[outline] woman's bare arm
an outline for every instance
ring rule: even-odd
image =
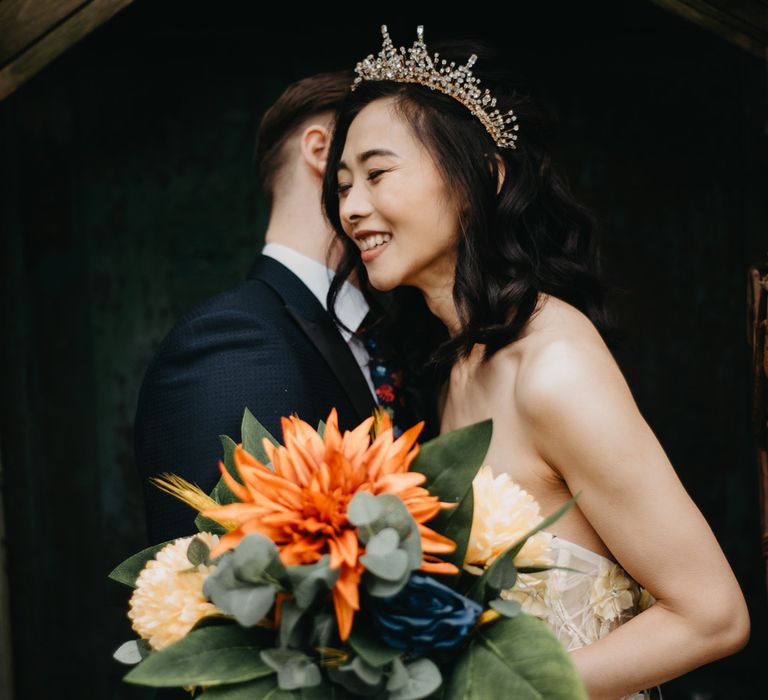
[[[622,373],[607,349],[573,340],[559,340],[546,346],[519,374],[515,397],[533,442],[543,459],[562,476],[572,493],[582,492],[577,505],[622,567],[657,599],[657,603],[598,641],[571,653],[584,679],[591,699],[614,698],[659,684],[742,648],[749,638],[749,617],[741,589],[707,522],[685,490],[659,442],[640,413]]]

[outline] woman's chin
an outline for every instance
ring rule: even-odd
[[[368,269],[368,279],[369,283],[373,288],[382,293],[391,291],[392,290],[399,286],[399,280],[390,275],[376,274],[376,272]]]

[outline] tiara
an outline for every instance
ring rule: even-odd
[[[384,38],[382,49],[376,58],[371,54],[355,66],[357,76],[350,87],[353,92],[362,80],[392,80],[398,82],[412,82],[425,85],[451,96],[463,103],[480,120],[499,148],[516,148],[518,124],[507,126],[518,119],[511,108],[506,114],[501,114],[497,108],[488,113],[487,108],[495,108],[496,100],[486,87],[483,93],[478,86],[480,79],[473,76],[470,69],[477,59],[477,54],[472,54],[466,64],[455,68],[455,62],[439,61],[439,53],[434,53],[434,59],[430,58],[423,40],[423,24],[417,27],[418,38],[410,49],[400,47],[400,54],[394,47],[385,24],[380,27]]]

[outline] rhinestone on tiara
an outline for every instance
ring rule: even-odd
[[[433,58],[429,57],[423,38],[423,24],[417,27],[418,38],[410,49],[401,46],[398,52],[394,47],[385,24],[380,28],[384,39],[382,48],[377,57],[372,54],[355,66],[357,76],[351,86],[353,92],[362,80],[388,80],[419,83],[441,91],[460,101],[480,120],[499,148],[516,148],[518,124],[509,125],[518,120],[512,109],[502,115],[497,108],[490,112],[486,108],[495,108],[496,100],[486,87],[483,93],[478,86],[480,79],[473,76],[471,70],[478,56],[472,53],[466,64],[455,68],[455,61],[449,64],[436,53]]]

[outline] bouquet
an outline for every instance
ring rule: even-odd
[[[221,479],[210,495],[174,474],[156,478],[154,483],[196,509],[198,534],[149,547],[113,569],[109,577],[133,588],[128,615],[139,638],[125,643],[113,654],[117,660],[134,666],[123,678],[128,683],[158,687],[183,687],[204,700],[242,700],[246,698],[370,698],[400,700],[498,697],[499,689],[514,698],[588,698],[566,650],[542,621],[521,612],[519,601],[500,595],[514,586],[518,574],[552,568],[544,556],[549,535],[542,531],[572,505],[574,499],[548,518],[539,519],[537,503],[520,489],[500,488],[483,462],[491,439],[490,419],[440,436],[420,446],[416,441],[425,423],[416,424],[395,440],[389,415],[380,409],[353,430],[340,433],[336,409],[315,429],[295,415],[281,419],[284,442],[281,446],[246,409],[242,424],[242,443],[221,435],[224,457],[219,463]]]

